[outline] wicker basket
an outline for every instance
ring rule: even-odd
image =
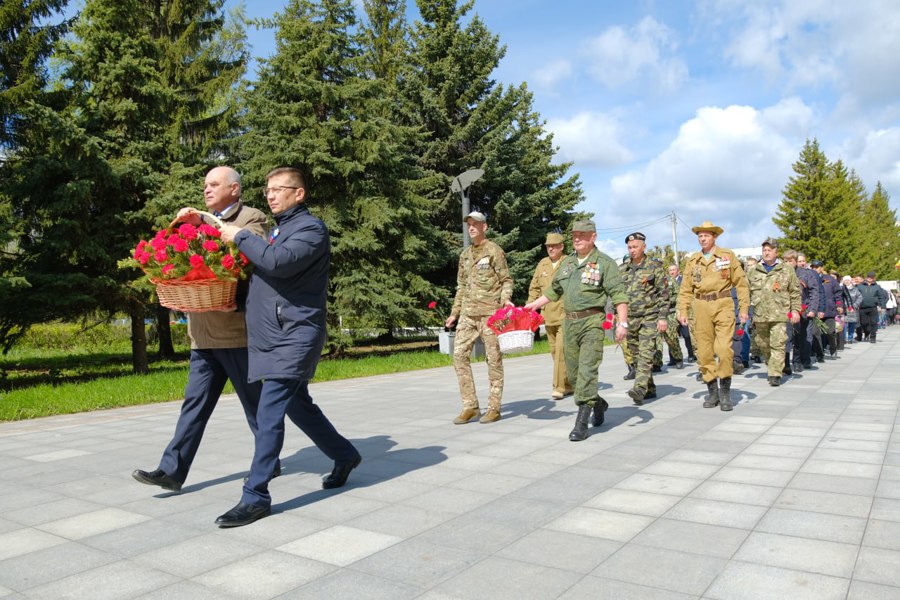
[[[168,308],[182,312],[197,312],[228,311],[236,309],[236,301],[237,281],[225,281],[217,279],[199,279],[186,281],[182,279],[167,280],[153,279],[152,283],[156,285],[157,294],[160,304]],[[222,221],[209,212],[196,211],[200,214],[210,219],[220,228],[224,225]],[[168,226],[171,231],[178,222],[177,218]]]
[[[534,333],[529,330],[515,330],[497,335],[501,352],[505,354],[518,353],[528,351],[532,349],[534,340]]]

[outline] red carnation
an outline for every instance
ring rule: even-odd
[[[199,255],[195,254],[191,256],[189,260],[192,267],[196,268],[204,265],[205,263],[204,258]]]
[[[161,249],[156,251],[155,256],[156,261],[161,263],[166,261],[167,259],[168,261],[168,256],[165,250]]]
[[[613,326],[613,314],[611,313],[607,313],[606,316],[605,320],[602,325],[603,330],[608,330],[612,328]]]
[[[187,241],[181,238],[179,238],[177,242],[174,244],[173,248],[175,251],[180,253],[188,251],[189,245]]]
[[[167,239],[166,242],[168,246],[175,246],[178,241],[182,238],[177,234],[172,233]]]
[[[428,308],[433,310],[434,309],[436,308],[437,304],[437,302],[436,301],[432,301],[428,304]]]
[[[234,257],[230,254],[225,254],[221,260],[222,266],[227,269],[231,269],[235,266],[235,261]]]
[[[202,247],[209,252],[217,252],[219,249],[219,244],[215,241],[211,240],[207,240],[203,242]]]
[[[179,226],[178,231],[181,236],[188,240],[192,240],[197,238],[198,233],[197,228],[190,224],[186,223]]]
[[[174,264],[170,263],[166,263],[162,268],[161,271],[162,275],[166,275],[170,272],[175,268]]]
[[[145,265],[150,260],[151,256],[148,252],[139,252],[135,257],[141,265]]]
[[[157,236],[148,244],[156,251],[164,250],[166,247],[166,238]]]
[[[199,230],[201,234],[208,236],[206,237],[218,238],[221,236],[221,232],[216,228],[204,223],[199,226]]]
[[[165,239],[168,235],[168,230],[164,229],[158,231],[155,236],[155,239]]]
[[[742,328],[738,328],[736,331],[736,335],[739,337],[743,337],[744,333],[744,329]]]
[[[239,255],[241,262],[241,266],[245,266],[249,264],[249,260],[248,259],[243,253],[239,253]]]

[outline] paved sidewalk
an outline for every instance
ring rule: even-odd
[[[600,375],[602,394],[611,404],[605,424],[582,443],[567,441],[576,413],[571,400],[549,401],[551,363],[548,355],[507,360],[503,420],[493,424],[451,425],[460,408],[455,377],[451,368],[312,385],[312,394],[340,430],[357,445],[365,458],[344,489],[322,491],[319,478],[332,466],[290,425],[282,458],[286,474],[272,482],[273,515],[247,527],[222,531],[212,521],[236,503],[252,452],[252,440],[236,398],[225,397],[215,413],[184,491],[174,495],[132,480],[134,468],[153,469],[172,432],[179,405],[174,403],[0,424],[0,598],[146,599],[311,598],[539,599],[838,598],[900,598],[900,435],[894,432],[899,402],[900,326],[881,331],[878,344],[855,344],[817,370],[806,371],[779,388],[770,388],[760,367],[734,379],[735,411],[700,408],[705,386],[695,381],[696,368],[673,369],[656,378],[661,397],[638,409],[627,399],[621,353],[608,350]],[[483,362],[474,369],[483,395],[488,380]]]

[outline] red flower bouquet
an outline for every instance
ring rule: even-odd
[[[507,333],[513,331],[536,331],[543,322],[543,318],[540,313],[526,309],[522,307],[516,307],[512,308],[503,308],[499,309],[487,319],[487,326],[497,334]]]
[[[233,310],[235,306],[236,283],[240,279],[246,278],[251,266],[248,260],[233,243],[226,243],[221,240],[219,229],[205,223],[196,227],[189,224],[178,225],[174,222],[169,227],[158,231],[152,239],[139,241],[129,259],[123,264],[140,268],[145,274],[148,280],[156,285],[160,303],[164,306],[186,312],[200,312],[216,310]]]

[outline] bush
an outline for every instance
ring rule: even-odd
[[[130,343],[130,337],[131,331],[129,325],[111,324],[85,325],[74,323],[56,322],[32,326],[16,345],[36,349],[71,350],[82,348],[104,350]]]

